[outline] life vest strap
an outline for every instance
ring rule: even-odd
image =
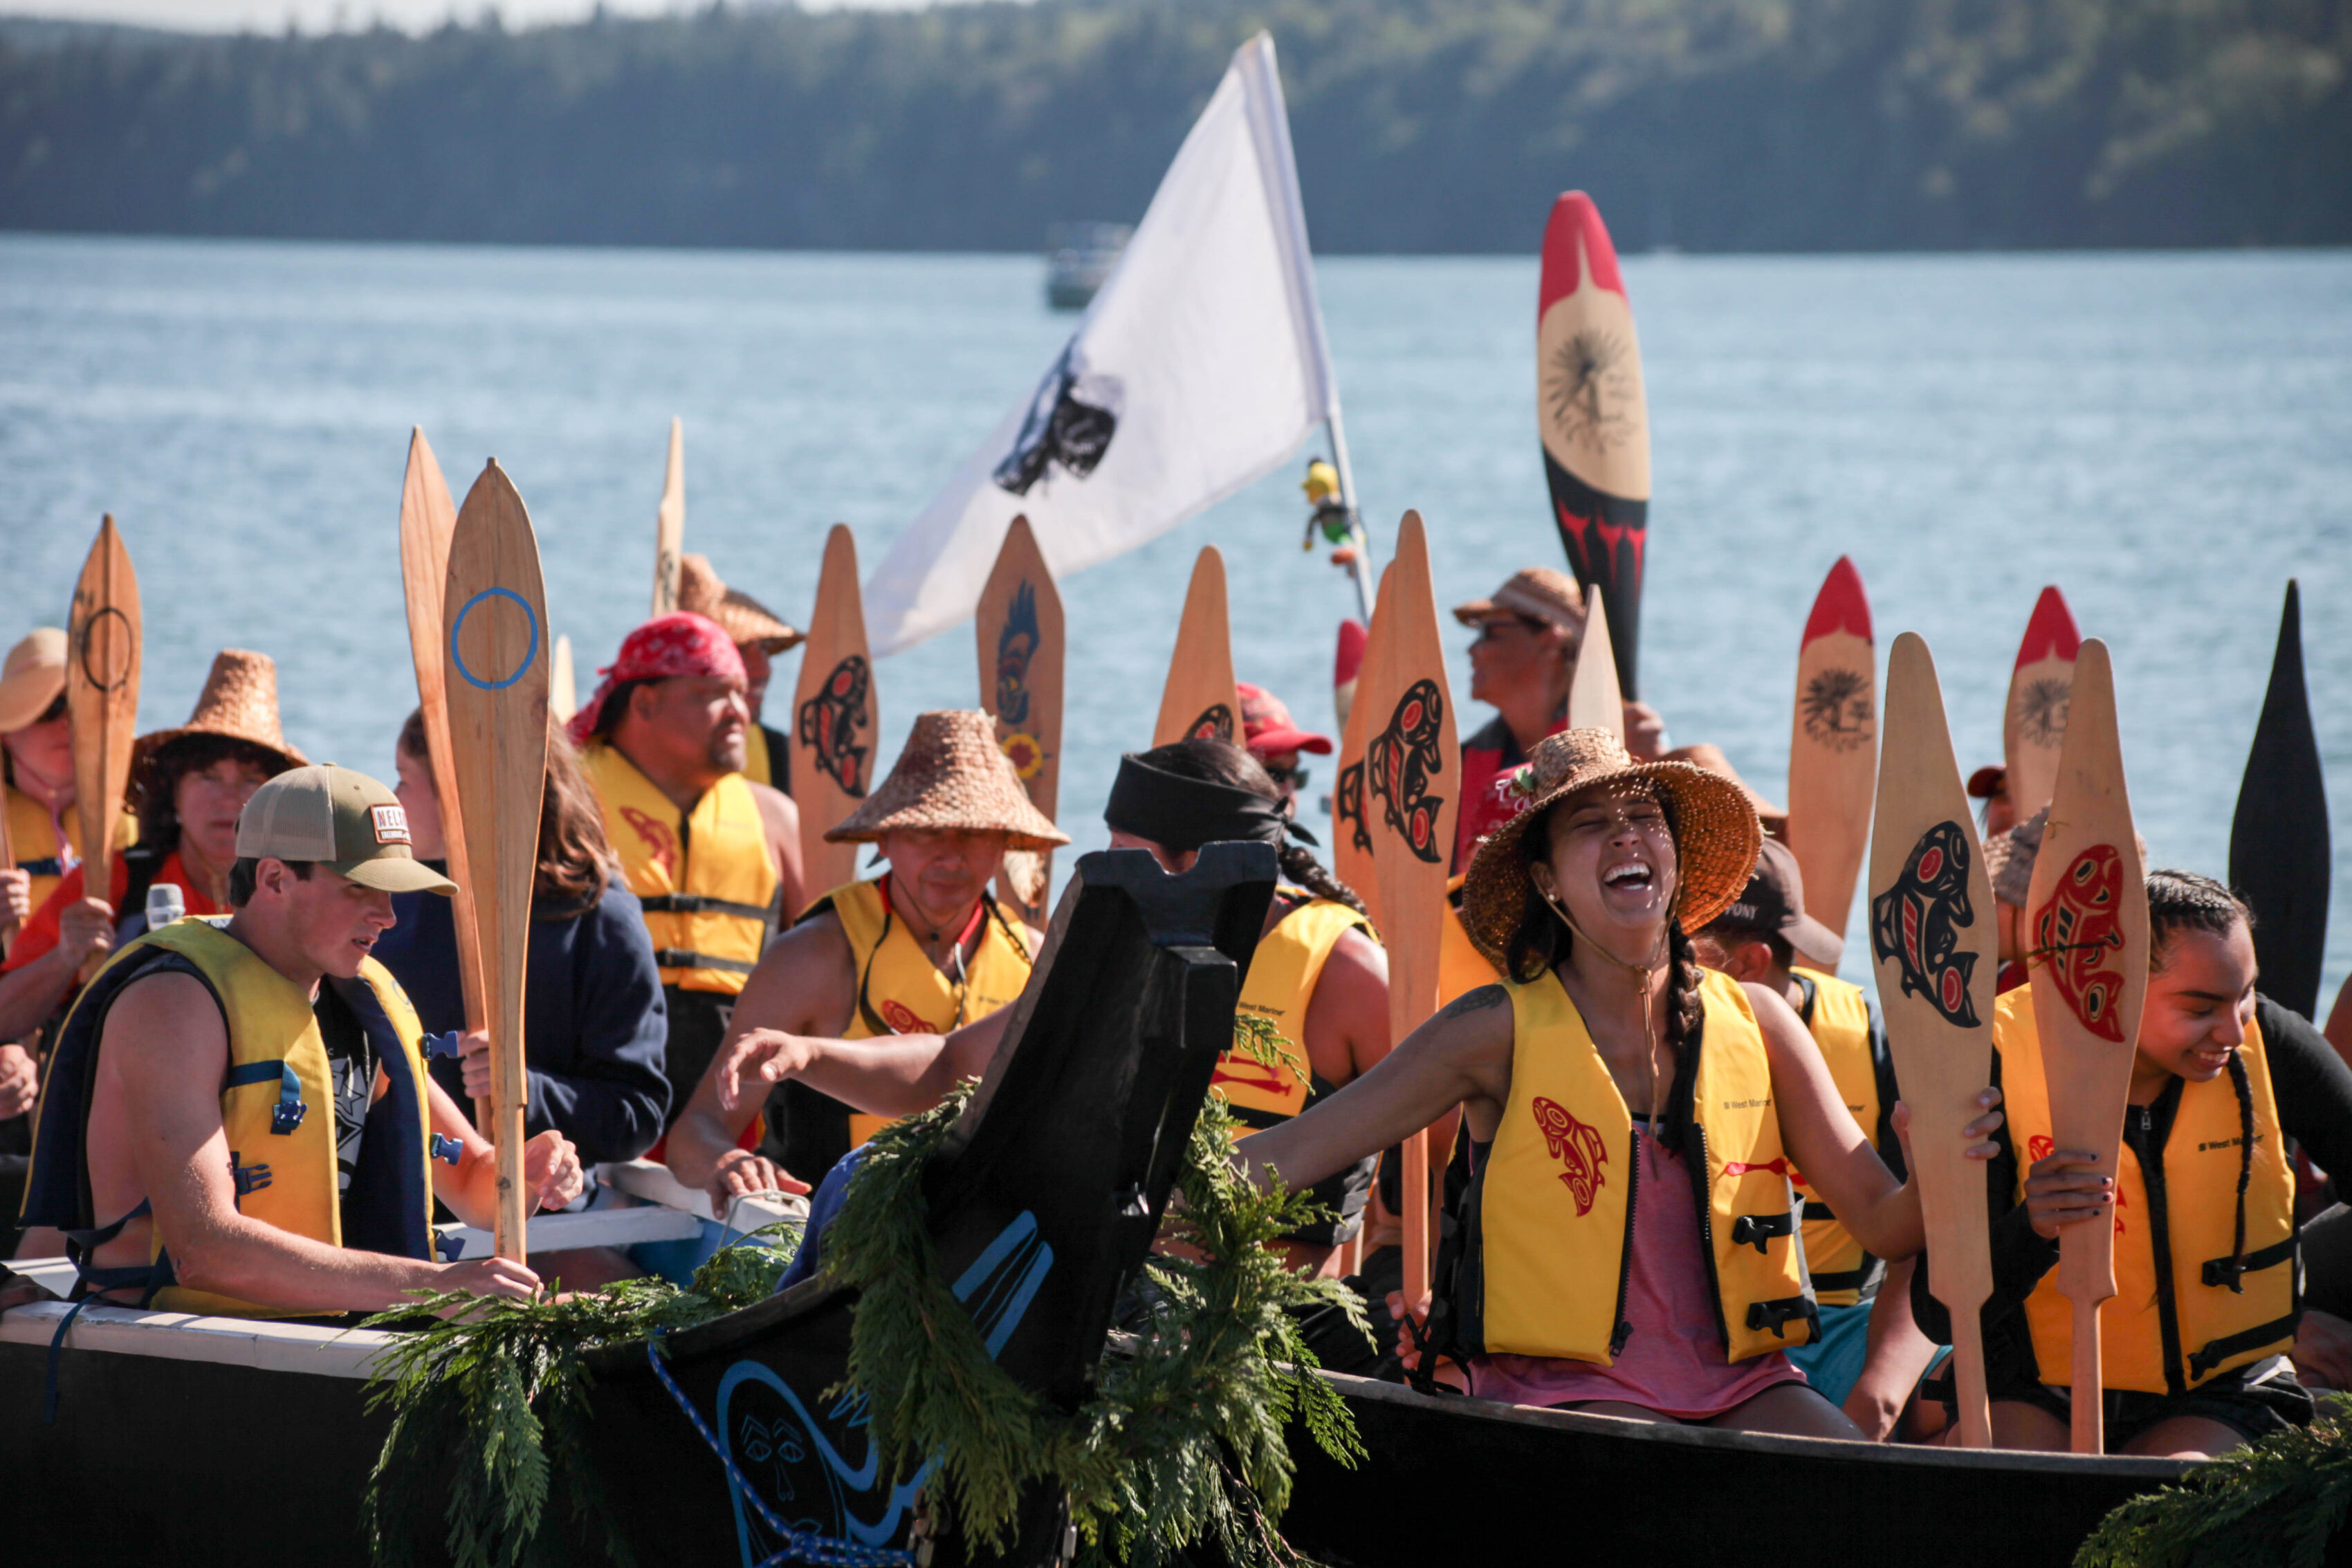
[[[2298,1315],[2292,1314],[2213,1340],[2188,1358],[2188,1369],[2191,1379],[2201,1381],[2205,1375],[2222,1362],[2242,1352],[2258,1348],[2292,1336],[2298,1323]]]
[[[1876,1270],[1871,1263],[1855,1270],[1811,1273],[1811,1281],[1817,1293],[1824,1291],[1862,1291],[1869,1286]]]
[[[655,957],[657,967],[665,968],[700,968],[749,976],[757,967],[752,963],[719,957],[683,949],[662,948],[655,950]]]
[[[1733,1245],[1752,1245],[1759,1254],[1768,1253],[1769,1239],[1793,1235],[1796,1226],[1792,1214],[1784,1212],[1774,1216],[1742,1215],[1736,1219],[1730,1231]]]
[[[300,1127],[309,1108],[300,1097],[300,1082],[294,1067],[287,1061],[280,1059],[249,1062],[232,1068],[224,1077],[224,1091],[275,1082],[279,1084],[279,1099],[272,1113],[270,1131],[273,1135],[289,1135]]]
[[[1776,1339],[1785,1337],[1783,1327],[1791,1322],[1805,1321],[1813,1322],[1818,1335],[1818,1310],[1813,1301],[1802,1295],[1749,1303],[1745,1323],[1749,1332],[1770,1331]]]
[[[698,894],[668,894],[640,896],[640,902],[645,912],[651,914],[715,914],[730,915],[766,922],[774,913],[766,906],[752,905]]]
[[[2242,1263],[2235,1257],[2209,1260],[2202,1265],[2201,1281],[2208,1287],[2226,1287],[2237,1293],[2242,1293],[2242,1275],[2258,1272],[2289,1260],[2296,1254],[2297,1237],[2291,1235],[2273,1245],[2246,1254]]]

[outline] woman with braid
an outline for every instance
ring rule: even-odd
[[[2248,909],[2221,883],[2187,872],[2148,873],[2149,970],[2116,1176],[2095,1175],[2088,1153],[2054,1148],[2029,986],[2002,995],[1995,1009],[1994,1040],[2011,1117],[1989,1169],[1994,1292],[1982,1312],[1995,1446],[2062,1451],[2070,1445],[2071,1306],[2055,1287],[2060,1233],[2071,1224],[2113,1224],[2117,1293],[2101,1312],[2105,1427],[2111,1452],[2200,1458],[2312,1418],[2315,1406],[2290,1361],[2300,1359],[2294,1165],[2284,1138],[2298,1140],[2323,1169],[2352,1171],[2352,1073],[2309,1022],[2259,994]],[[1924,1264],[1913,1276],[1913,1311],[1929,1336],[1948,1342],[1948,1313],[1930,1295]]]
[[[1811,1036],[1780,994],[1701,968],[1687,936],[1739,895],[1757,860],[1761,833],[1754,810],[1736,781],[1685,762],[1634,763],[1608,731],[1577,728],[1539,741],[1512,785],[1527,806],[1484,839],[1466,874],[1465,932],[1507,978],[1465,994],[1411,1035],[1377,1069],[1313,1109],[1236,1145],[1245,1169],[1308,1185],[1462,1104],[1466,1113],[1471,1179],[1441,1258],[1429,1349],[1405,1349],[1415,1368],[1439,1352],[1460,1363],[1474,1394],[1488,1399],[1740,1429],[1853,1438],[1860,1433],[1781,1354],[1810,1340],[1817,1316],[1799,1240],[1790,1171],[1797,1165],[1867,1249],[1890,1260],[1918,1252],[1924,1233],[1916,1189],[1890,1176],[1851,1116]],[[1973,1157],[1990,1157],[1999,1092],[1988,1088],[1969,1136]]]

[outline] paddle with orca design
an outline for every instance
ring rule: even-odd
[[[575,715],[578,707],[572,649],[568,634],[558,634],[552,647],[549,701],[551,716],[559,727],[567,725]]]
[[[656,518],[656,550],[651,606],[651,615],[658,616],[677,611],[681,584],[685,503],[683,480],[682,421],[674,416],[670,427],[664,486]]]
[[[1024,514],[1013,517],[979,602],[975,618],[982,706],[995,719],[997,742],[1013,766],[1033,805],[1049,820],[1055,814],[1063,720],[1065,622],[1059,594]],[[1026,923],[1042,930],[1048,924],[1051,851],[1010,851],[997,882],[999,894]]]
[[[1556,200],[1545,233],[1539,285],[1538,350],[1538,413],[1553,517],[1576,578],[1587,590],[1604,589],[1619,687],[1628,699],[1637,695],[1638,625],[1645,561],[1647,507],[1651,490],[1649,429],[1638,335],[1613,245],[1590,195],[1570,191]]]
[[[2018,822],[2023,822],[2051,800],[2069,719],[2070,694],[2082,640],[2063,595],[2054,585],[2045,587],[2038,597],[2016,659],[2004,711],[2003,738],[2007,791]]]
[[[1860,576],[1850,558],[1841,557],[1829,572],[1811,608],[1801,642],[1789,775],[1787,841],[1800,868],[1808,915],[1842,937],[1847,929],[1854,887],[1869,836],[1874,776],[1879,772],[1874,648],[1868,605]]]
[[[133,752],[142,669],[143,620],[136,575],[111,515],[107,514],[86,559],[74,592],[68,625],[67,694],[70,719],[78,812],[83,844],[85,897],[109,899],[115,858],[115,827],[121,816]],[[104,960],[94,954],[81,976],[86,981]]]
[[[1191,579],[1152,737],[1153,747],[1196,737],[1223,740],[1239,747],[1244,740],[1231,652],[1225,573],[1221,553],[1213,545],[1202,547]]]
[[[2099,1174],[2115,1176],[2147,976],[2149,928],[2144,871],[2132,822],[2116,724],[2112,672],[2106,646],[2096,639],[2082,642],[2074,672],[2064,742],[2046,828],[2028,893],[2025,932],[2034,1020],[2042,1050],[2054,1147],[2094,1153]],[[2056,1285],[2073,1304],[2073,1448],[2078,1453],[2103,1453],[2100,1304],[2116,1294],[2113,1225],[2089,1221],[2063,1228]]]
[[[2287,586],[2274,658],[2233,817],[2228,860],[2230,884],[2243,895],[2254,913],[2253,937],[2263,994],[2309,1019],[2317,1020],[2333,860],[2324,773],[2306,690],[2300,630],[2299,587],[2292,579]]]
[[[1965,1129],[1982,1113],[1976,1098],[1991,1078],[1991,1025],[1997,977],[1998,921],[1990,880],[1954,754],[1932,655],[1916,633],[1904,632],[1891,648],[1886,678],[1884,751],[1877,760],[1869,889],[1871,947],[1889,1046],[1910,1118],[1908,1153],[1920,1194],[1933,1292],[1950,1312],[1961,1442],[1970,1448],[1991,1447],[1981,1311],[1992,1290],[1985,1166],[1966,1157]]]
[[[1435,1011],[1439,987],[1441,923],[1458,810],[1461,766],[1423,527],[1417,511],[1403,516],[1371,632],[1373,648],[1360,681],[1358,704],[1377,729],[1366,745],[1360,796],[1383,919],[1380,927],[1388,957],[1391,1040],[1400,1043]],[[1428,1134],[1419,1132],[1404,1140],[1402,1167],[1404,1291],[1407,1302],[1418,1303],[1429,1289],[1434,1235]]]
[[[431,772],[441,819],[446,874],[457,885],[452,900],[464,1026],[469,1034],[486,1028],[484,966],[474,910],[476,884],[470,871],[446,694],[447,644],[443,631],[451,540],[457,514],[438,464],[421,428],[414,428],[403,489],[400,525],[402,574],[414,666]],[[488,1134],[491,1130],[495,1103],[486,1097],[475,1102],[475,1123]]]
[[[1375,664],[1381,643],[1370,635],[1370,628],[1380,626],[1382,610],[1391,602],[1394,559],[1381,570],[1371,622],[1359,656],[1351,693],[1351,706],[1335,760],[1336,772],[1332,805],[1332,866],[1339,880],[1360,894],[1376,930],[1384,930],[1370,827],[1365,817],[1364,796],[1365,757],[1370,743],[1385,723],[1386,715],[1376,718],[1370,707],[1353,699],[1377,682]]]
[[[1621,742],[1624,739],[1623,698],[1618,678],[1619,664],[1613,653],[1605,591],[1596,586],[1588,591],[1584,638],[1579,649],[1567,702],[1567,724],[1570,728],[1601,728],[1614,735]]]
[[[519,1262],[526,1259],[524,985],[549,745],[547,618],[539,551],[525,505],[494,458],[477,480],[457,517],[451,538],[443,616],[448,658],[445,697],[468,865],[478,883],[471,912],[483,967],[492,1084],[489,1132],[496,1150],[498,1254]]]
[[[835,524],[827,536],[812,617],[794,695],[791,779],[799,811],[804,884],[812,903],[856,879],[857,844],[826,842],[823,834],[846,818],[872,787],[873,755],[878,737],[878,702],[866,638],[855,542],[847,525]]]

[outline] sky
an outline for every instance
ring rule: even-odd
[[[112,22],[188,30],[231,32],[242,30],[281,32],[290,23],[306,32],[369,27],[379,20],[413,32],[436,26],[453,16],[470,23],[489,7],[481,0],[0,0],[0,14],[65,19]],[[591,14],[595,0],[497,0],[496,8],[508,27],[576,21]],[[616,14],[652,15],[703,8],[690,0],[605,0],[606,10]],[[839,4],[876,5],[877,0],[802,0],[804,8],[818,9]],[[908,3],[904,0],[878,0],[880,4]]]

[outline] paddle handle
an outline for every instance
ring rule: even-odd
[[[497,1256],[520,1263],[527,1261],[527,1196],[524,1167],[524,1101],[526,1083],[520,1034],[499,1030],[493,1034],[491,1049],[492,1096],[477,1103],[494,1141],[498,1201],[494,1233]]]
[[[1431,1213],[1427,1133],[1424,1129],[1408,1136],[1402,1145],[1402,1186],[1403,1241],[1402,1274],[1404,1296],[1408,1308],[1416,1307],[1431,1291]]]
[[[2100,1333],[2101,1299],[2088,1298],[2073,1301],[2072,1385],[2070,1391],[2072,1451],[2080,1454],[2104,1454],[2103,1406],[2103,1379]]]
[[[1992,1446],[1989,1407],[1989,1393],[1981,1326],[1981,1302],[1950,1312],[1954,1374],[1959,1437],[1963,1448],[1989,1448]]]

